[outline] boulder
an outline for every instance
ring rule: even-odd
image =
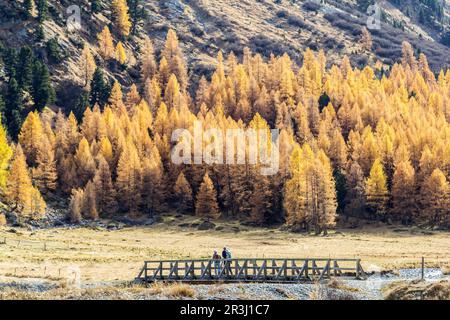
[[[179,227],[186,228],[190,226],[190,224],[188,223],[182,223],[178,225]]]
[[[202,223],[198,225],[198,230],[210,230],[215,228],[216,226],[215,224],[209,221],[206,221],[202,222]]]

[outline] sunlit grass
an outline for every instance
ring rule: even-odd
[[[450,234],[445,232],[436,232],[432,235],[425,235],[415,232],[393,232],[391,227],[367,227],[360,230],[342,229],[332,233],[328,237],[292,233],[275,229],[263,229],[242,227],[240,232],[231,231],[231,227],[237,227],[236,223],[223,222],[224,231],[198,231],[194,228],[181,228],[175,224],[168,226],[163,224],[147,227],[135,227],[112,231],[83,228],[70,229],[65,228],[36,230],[32,232],[25,229],[19,229],[17,233],[8,232],[9,228],[0,228],[0,240],[6,239],[6,244],[0,244],[0,276],[33,277],[53,279],[66,278],[69,269],[74,267],[79,268],[82,281],[133,280],[139,272],[144,260],[206,258],[210,257],[214,249],[220,250],[224,246],[230,247],[234,257],[277,258],[282,257],[307,258],[361,258],[363,267],[367,271],[376,271],[404,267],[419,267],[421,256],[425,257],[426,267],[442,267],[450,265],[450,258],[448,254],[448,245],[450,241]],[[194,217],[180,219],[179,223],[196,221]]]

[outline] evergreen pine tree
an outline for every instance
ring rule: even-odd
[[[128,4],[131,23],[131,34],[135,35],[137,33],[137,29],[140,23],[140,22],[146,18],[146,12],[142,2],[142,0],[127,0],[127,4]]]
[[[36,0],[36,4],[38,12],[38,21],[41,22],[45,21],[47,19],[48,15],[48,5],[47,0]]]
[[[4,112],[6,119],[5,123],[7,124],[9,135],[14,139],[16,139],[20,130],[22,124],[23,118],[23,101],[22,92],[18,85],[16,79],[12,78],[7,85],[7,89],[5,97],[5,110]]]
[[[101,7],[100,1],[98,0],[92,0],[91,3],[91,9],[92,13],[98,13],[100,12],[102,8]]]
[[[33,67],[33,75],[32,94],[35,107],[38,111],[42,111],[43,108],[48,105],[53,103],[55,99],[55,92],[51,84],[49,71],[46,65],[39,61],[35,61]]]
[[[25,13],[26,18],[30,18],[33,17],[34,13],[35,9],[36,11],[35,4],[34,0],[24,0],[23,5],[24,11],[24,15]]]
[[[110,88],[105,80],[103,71],[101,68],[97,67],[94,73],[90,86],[90,105],[93,106],[97,104],[104,106],[107,101],[110,94]]]
[[[20,49],[17,66],[16,70],[17,72],[18,85],[25,91],[30,91],[33,79],[33,71],[34,55],[30,47],[25,46]]]

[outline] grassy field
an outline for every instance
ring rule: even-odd
[[[93,282],[116,280],[132,280],[138,273],[144,260],[186,258],[209,258],[214,248],[220,249],[224,246],[230,247],[234,257],[324,257],[347,258],[360,257],[365,270],[374,271],[407,267],[418,267],[423,255],[428,267],[444,267],[450,265],[450,233],[407,228],[391,226],[367,226],[361,229],[339,229],[325,237],[287,232],[279,229],[260,229],[240,226],[237,233],[237,225],[224,222],[222,231],[200,231],[191,227],[180,227],[179,223],[192,223],[195,218],[186,218],[182,221],[173,217],[166,217],[164,223],[143,227],[130,227],[112,231],[98,228],[59,228],[30,231],[25,229],[0,228],[0,276],[29,277],[56,279],[64,279],[67,273],[75,268],[80,271],[82,281]]]

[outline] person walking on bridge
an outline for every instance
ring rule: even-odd
[[[217,276],[221,273],[221,257],[218,253],[217,250],[214,250],[213,256],[212,258],[214,265],[216,277]]]
[[[222,257],[224,260],[224,265],[225,271],[227,275],[231,275],[232,274],[231,265],[230,267],[232,257],[231,252],[228,248],[224,247],[222,253]]]

